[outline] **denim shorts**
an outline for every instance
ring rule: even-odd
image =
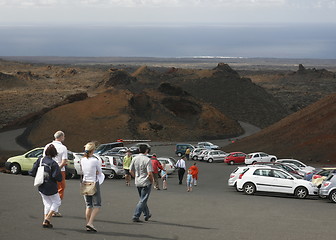
[[[96,182],[96,193],[94,195],[90,196],[88,196],[84,195],[84,198],[86,205],[87,208],[96,208],[101,207],[101,199],[100,186],[99,182]]]

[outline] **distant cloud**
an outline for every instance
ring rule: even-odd
[[[325,8],[336,7],[336,0],[266,0],[70,0],[72,1],[66,0],[0,0],[0,6],[23,7],[60,7],[69,5],[78,6],[94,6],[101,7],[99,6],[107,7],[111,6],[130,7],[165,7],[169,6],[176,7],[195,6],[193,7],[202,6],[264,6],[290,6],[307,8],[314,7]]]

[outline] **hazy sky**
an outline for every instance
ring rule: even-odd
[[[65,24],[69,25],[74,24],[93,25],[97,24],[102,25],[147,24],[209,24],[269,22],[283,23],[292,22],[321,22],[336,23],[336,0],[0,0],[0,26],[51,24]]]

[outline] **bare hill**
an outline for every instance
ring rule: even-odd
[[[127,90],[110,89],[93,97],[80,101],[57,107],[47,112],[28,129],[26,133],[27,139],[31,146],[40,146],[51,140],[52,135],[57,129],[61,129],[65,131],[67,136],[67,145],[72,150],[77,151],[81,151],[84,143],[91,140],[95,140],[101,142],[112,142],[119,138],[128,139],[146,139],[162,141],[186,141],[191,139],[220,138],[240,135],[243,131],[238,122],[227,117],[211,106],[200,102],[188,95],[182,95],[176,96],[156,90],[150,90],[146,92],[139,93],[133,93]]]
[[[306,161],[325,163],[336,163],[336,154],[335,150],[336,142],[336,94],[333,94],[283,119],[277,123],[269,127],[264,129],[258,133],[240,140],[235,143],[225,147],[225,151],[242,151],[247,153],[251,152],[262,151],[276,155],[280,158],[294,158]]]

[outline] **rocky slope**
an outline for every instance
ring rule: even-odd
[[[335,93],[283,119],[277,123],[253,135],[238,141],[224,148],[225,151],[243,151],[247,153],[251,152],[262,151],[266,152],[270,154],[274,154],[279,158],[294,158],[308,162],[330,164],[336,164],[336,151],[334,150],[336,145],[336,95]]]

